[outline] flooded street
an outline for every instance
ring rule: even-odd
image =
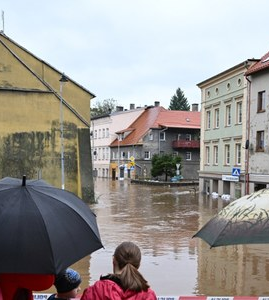
[[[175,189],[160,187],[152,187],[141,185],[134,185],[130,184],[126,181],[116,181],[98,180],[96,186],[96,194],[98,194],[98,204],[91,207],[96,214],[101,236],[105,249],[93,253],[91,261],[91,283],[99,278],[100,274],[113,271],[111,261],[114,249],[121,242],[125,240],[130,240],[138,244],[142,250],[143,256],[141,267],[141,271],[158,294],[169,295],[180,292],[186,294],[194,291],[196,282],[197,256],[195,248],[195,241],[190,238],[195,231],[198,225],[197,221],[198,219],[197,213],[198,205],[195,195],[179,195],[183,192]],[[184,274],[178,271],[184,269]]]
[[[205,242],[198,238],[192,239],[193,234],[214,215],[230,202],[220,199],[213,199],[208,196],[190,193],[187,188],[187,193],[177,187],[167,187],[136,185],[131,184],[127,181],[115,181],[103,179],[97,179],[95,183],[95,191],[97,199],[97,203],[90,206],[97,216],[97,220],[103,244],[106,249],[100,249],[73,266],[80,272],[83,278],[82,289],[98,280],[101,274],[112,272],[112,257],[115,247],[124,240],[131,240],[140,246],[143,256],[140,270],[158,296],[164,295],[169,296],[197,295],[218,296],[269,296],[269,245],[245,245],[210,248]]]

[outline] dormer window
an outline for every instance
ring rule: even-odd
[[[118,133],[118,140],[121,141],[124,139],[124,133],[120,133],[119,135]]]

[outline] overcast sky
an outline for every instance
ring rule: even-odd
[[[163,107],[168,108],[171,98],[180,86],[190,103],[201,103],[200,91],[197,84],[249,58],[259,58],[269,51],[269,0],[263,0],[113,0],[48,0],[44,1],[30,0],[0,0],[0,10],[4,11],[4,27],[2,21],[0,28],[4,33],[31,52],[91,91],[97,97],[91,102],[112,98],[127,109],[130,103],[141,106],[154,104],[154,101],[159,101]]]

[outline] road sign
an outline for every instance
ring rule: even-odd
[[[239,176],[224,175],[222,175],[222,179],[223,181],[227,181],[238,182],[239,180]]]
[[[240,168],[233,168],[232,171],[232,176],[240,176],[240,170],[241,172]]]
[[[135,160],[134,156],[131,156],[130,159],[132,162]]]

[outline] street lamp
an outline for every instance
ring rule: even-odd
[[[62,95],[63,87],[64,83],[69,81],[68,80],[64,73],[63,73],[59,81],[60,81],[60,131],[61,149],[61,176],[62,188],[64,191],[65,187],[64,168],[64,145],[63,126],[63,99]]]

